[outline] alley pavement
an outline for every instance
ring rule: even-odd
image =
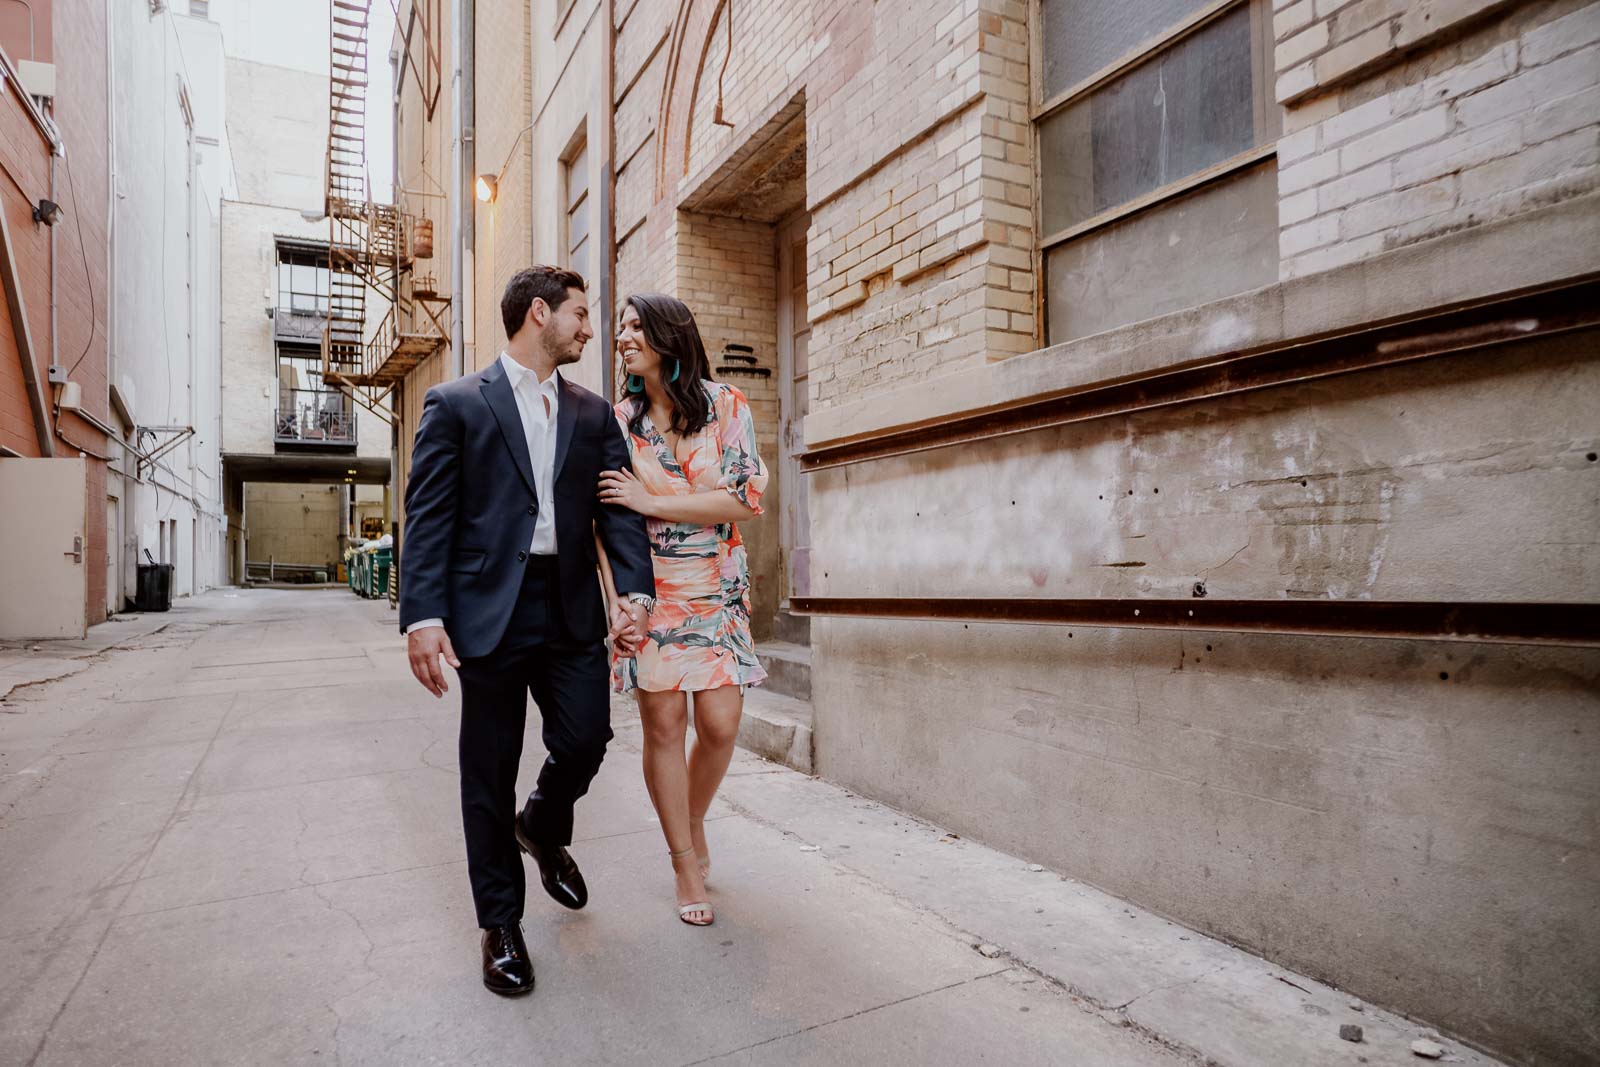
[[[533,877],[524,927],[538,975],[533,996],[503,1001],[483,989],[460,830],[455,756],[456,692],[437,702],[411,680],[390,608],[340,591],[225,590],[95,628],[89,640],[0,647],[0,1064],[956,1064],[1417,1063],[1410,1042],[1434,1039],[1451,1063],[1493,1063],[1429,1030],[1027,862],[972,843],[827,783],[739,752],[709,825],[716,925],[696,930],[677,921],[669,862],[640,777],[638,724],[627,701],[614,705],[617,740],[579,813],[574,851],[592,891],[588,909],[569,913],[543,897]],[[521,782],[530,787],[542,753],[531,715]],[[1339,1038],[1340,1025],[1362,1027],[1360,1043]]]

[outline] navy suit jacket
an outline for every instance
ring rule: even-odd
[[[491,653],[503,636],[520,591],[539,507],[526,437],[513,392],[498,359],[488,369],[430,388],[415,436],[400,550],[400,629],[427,618],[442,618],[458,657],[479,657]],[[653,571],[644,517],[624,507],[601,504],[597,497],[600,471],[632,469],[628,449],[611,407],[601,397],[562,378],[560,388],[553,484],[562,603],[568,632],[578,640],[602,640],[607,629],[592,531],[600,533],[620,592],[654,593]]]

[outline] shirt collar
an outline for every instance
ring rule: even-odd
[[[519,363],[505,352],[501,352],[500,360],[513,391],[525,385],[554,399],[559,398],[559,371],[553,371],[544,382],[539,382],[533,371]]]

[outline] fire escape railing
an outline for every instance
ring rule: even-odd
[[[331,0],[329,136],[325,162],[325,204],[330,226],[329,256],[330,286],[327,314],[321,333],[324,379],[392,421],[381,402],[412,368],[448,342],[436,305],[448,303],[432,296],[412,295],[409,275],[416,256],[431,256],[431,224],[408,217],[395,205],[371,200],[365,146],[367,63],[370,45],[370,0]],[[375,329],[368,333],[368,300],[388,304]]]

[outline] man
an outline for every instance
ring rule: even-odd
[[[556,368],[576,362],[592,334],[583,278],[570,271],[540,265],[515,274],[500,303],[509,344],[494,365],[428,391],[415,439],[401,560],[400,619],[414,676],[438,698],[448,689],[441,659],[457,670],[463,693],[458,757],[469,876],[482,939],[484,985],[498,994],[515,995],[531,992],[535,977],[520,927],[526,886],[519,848],[534,857],[547,893],[569,909],[584,907],[587,888],[570,853],[574,802],[586,792],[610,739],[606,616],[597,582],[595,531],[606,548],[618,591],[631,591],[610,622],[612,632],[644,631],[655,585],[644,521],[629,509],[600,504],[596,490],[601,470],[629,468],[629,454],[611,408],[602,398],[564,380]],[[539,707],[547,756],[526,806],[516,808],[516,782],[529,692]]]

